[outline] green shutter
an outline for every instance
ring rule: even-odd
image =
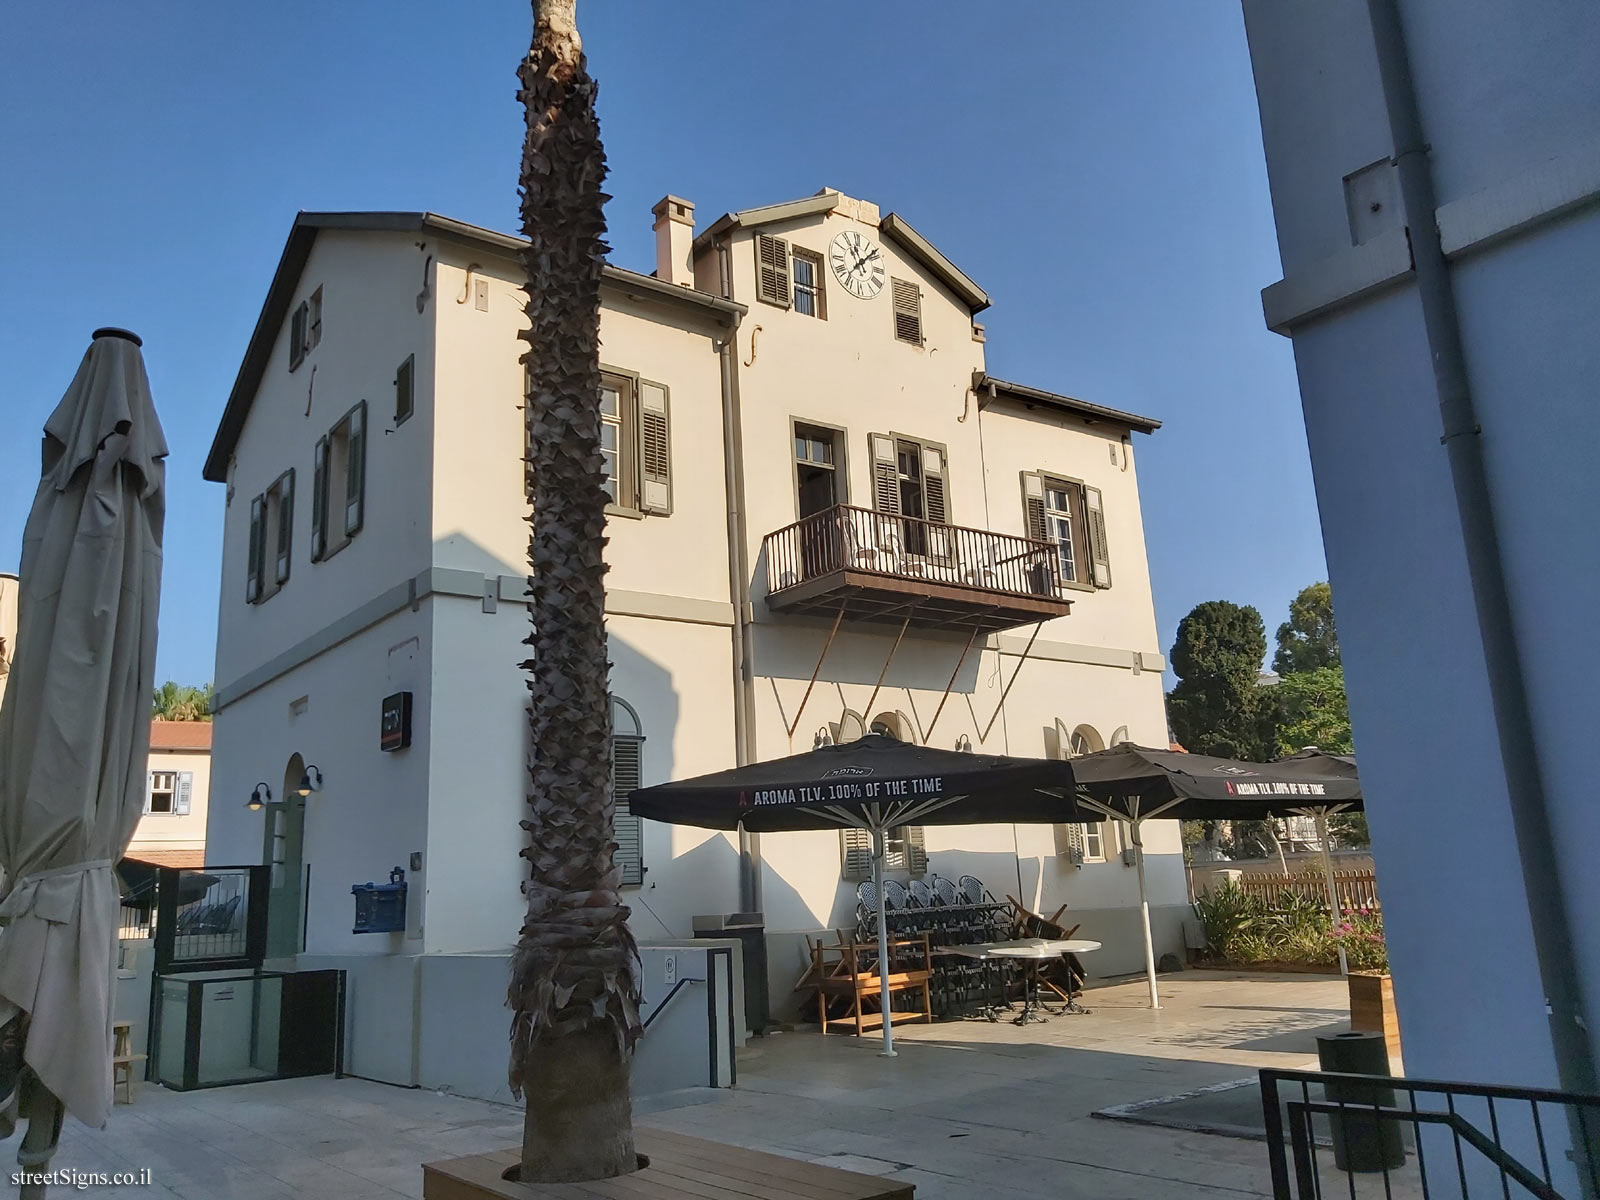
[[[871,838],[867,831],[858,828],[848,827],[841,831],[842,863],[842,877],[849,882],[872,879],[872,847]]]
[[[664,515],[671,514],[669,394],[665,385],[640,379],[638,387],[640,490],[639,507],[642,512]]]
[[[759,233],[754,239],[756,255],[757,290],[758,298],[765,302],[787,308],[792,304],[790,285],[789,247],[786,239]]]
[[[325,436],[317,441],[314,452],[314,466],[310,557],[313,562],[320,561],[326,553],[329,474],[328,470],[329,438]]]
[[[614,863],[621,871],[621,882],[625,887],[642,885],[644,871],[642,859],[642,819],[630,813],[627,796],[641,786],[642,737],[630,735],[613,736],[613,794],[615,798],[614,833],[616,844]]]
[[[921,876],[927,873],[928,859],[924,839],[924,829],[920,826],[910,826],[903,829],[908,849],[907,853],[908,861],[907,866],[912,876]]]
[[[367,439],[367,405],[364,399],[352,411],[348,418],[345,512],[345,534],[350,537],[360,531],[364,523],[364,492]]]
[[[278,497],[279,512],[277,545],[275,549],[275,580],[280,585],[288,580],[292,563],[293,509],[295,472],[293,468],[282,475],[275,486]]]
[[[1085,501],[1085,524],[1087,528],[1094,585],[1098,588],[1109,588],[1111,584],[1108,543],[1104,515],[1102,494],[1100,489],[1084,485],[1083,490]]]
[[[411,417],[414,411],[415,390],[414,379],[414,354],[407,357],[399,366],[395,379],[395,422],[397,426]]]
[[[914,282],[891,278],[891,290],[894,336],[899,340],[919,346],[924,343],[920,309],[920,290]]]
[[[1022,472],[1021,476],[1025,521],[1027,536],[1032,539],[1046,541],[1050,540],[1046,524],[1043,479],[1037,472]]]
[[[943,444],[922,441],[921,452],[926,519],[935,527],[949,524],[948,481],[948,452]],[[942,564],[952,564],[955,560],[954,536],[947,530],[930,527],[928,531],[927,555],[931,561]]]
[[[873,506],[879,512],[897,514],[901,513],[901,499],[895,438],[882,434],[873,434],[869,437],[872,478]]]
[[[262,519],[264,500],[263,495],[252,498],[250,508],[250,524],[246,594],[247,604],[259,601],[261,589],[261,558],[263,538]]]

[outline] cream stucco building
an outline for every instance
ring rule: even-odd
[[[19,580],[15,574],[0,573],[0,702],[3,702],[9,674],[11,657],[14,653],[17,632]]]
[[[144,811],[125,856],[164,866],[197,867],[204,863],[211,770],[212,725],[208,722],[153,720],[151,726]]]
[[[1018,755],[1066,754],[1123,740],[1166,745],[1162,676],[1135,471],[1134,439],[1160,422],[988,375],[980,314],[989,297],[901,217],[829,189],[799,201],[725,215],[696,233],[693,205],[670,195],[657,206],[655,273],[606,268],[601,325],[609,483],[608,618],[619,787],[668,780],[797,752],[878,726],[920,743]],[[427,1025],[427,960],[504,953],[518,929],[523,864],[517,853],[525,771],[523,397],[519,239],[426,213],[302,213],[295,222],[204,472],[226,489],[209,861],[274,863],[271,942],[276,953],[352,971],[352,1003],[364,1011],[360,979],[383,977],[387,1006],[410,1004],[413,1029]],[[788,998],[809,934],[851,925],[862,858],[834,832],[748,839],[622,817],[618,833],[636,934],[645,942],[687,938],[695,914],[764,913],[775,1007]],[[1102,975],[1140,968],[1136,879],[1112,827],[1008,826],[909,829],[894,847],[900,873],[975,874],[993,891],[1049,912],[1060,906],[1106,947],[1088,965]],[[1158,954],[1180,948],[1186,888],[1176,827],[1146,833]],[[409,894],[404,932],[353,934],[350,886],[405,868]],[[429,1072],[416,1053],[362,1071],[426,1084]],[[325,785],[303,799],[292,785],[316,765]],[[262,812],[245,805],[262,783],[272,795]]]

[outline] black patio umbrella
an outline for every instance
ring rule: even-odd
[[[870,734],[857,740],[787,757],[633,791],[629,798],[630,813],[655,820],[722,830],[742,828],[752,832],[819,830],[845,826],[866,830],[872,837],[874,884],[879,888],[878,923],[880,981],[886,1013],[883,1025],[884,1055],[893,1056],[892,1024],[887,1015],[887,930],[881,898],[885,834],[907,824],[1061,823],[1083,820],[1073,799],[1073,770],[1066,761],[995,756],[914,746],[882,734]]]
[[[1289,815],[1311,816],[1316,819],[1331,910],[1336,924],[1340,915],[1327,844],[1326,817],[1332,813],[1362,809],[1363,801],[1354,757],[1323,754],[1311,749],[1270,764],[1153,749],[1127,743],[1072,759],[1078,805],[1127,824],[1134,847],[1139,881],[1146,965],[1151,1008],[1159,1007],[1144,872],[1141,828],[1143,821],[1157,817],[1179,820],[1260,820]],[[1341,970],[1346,966],[1341,948]]]

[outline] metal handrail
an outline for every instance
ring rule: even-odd
[[[841,504],[811,515],[767,535],[764,541],[769,593],[777,593],[803,582],[845,570],[902,579],[919,580],[984,592],[1065,599],[1065,586],[1060,576],[1057,548],[1051,541],[967,527]]]

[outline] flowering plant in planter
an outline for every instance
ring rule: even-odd
[[[1351,970],[1388,974],[1389,966],[1381,912],[1364,905],[1345,914],[1344,920],[1333,929],[1332,937],[1345,951],[1346,959]]]

